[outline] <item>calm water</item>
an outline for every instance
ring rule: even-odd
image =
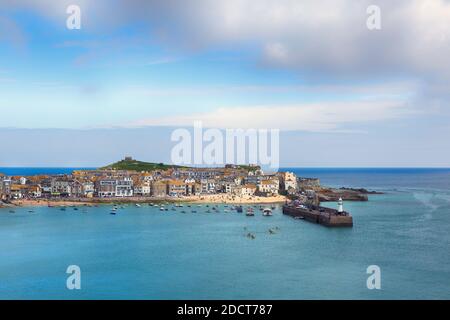
[[[75,170],[84,170],[95,169],[93,168],[88,168],[66,167],[63,168],[47,167],[0,167],[0,172],[8,176],[17,176],[21,175],[25,176],[45,174],[71,174]]]
[[[423,169],[309,169],[295,171],[302,175],[320,177],[323,183],[339,186],[369,187],[387,191],[384,195],[371,196],[368,203],[345,203],[346,209],[353,213],[355,225],[353,229],[329,229],[282,215],[279,207],[271,218],[258,214],[253,218],[237,213],[225,213],[223,206],[220,214],[206,213],[207,207],[195,208],[198,213],[164,212],[145,206],[139,208],[131,206],[119,210],[116,216],[109,215],[110,207],[88,208],[86,212],[69,208],[65,212],[54,208],[37,208],[30,214],[28,208],[17,209],[15,213],[9,213],[7,209],[0,209],[0,298],[15,299],[21,298],[34,299],[60,298],[65,299],[290,299],[391,299],[450,299],[450,169],[427,170]],[[70,291],[66,289],[66,267],[74,264],[80,266],[82,273],[82,290]],[[380,266],[382,274],[382,290],[367,290],[366,285],[366,267],[374,264]],[[256,240],[251,240],[244,235],[250,231],[256,235]],[[267,230],[278,226],[279,231],[271,236]]]

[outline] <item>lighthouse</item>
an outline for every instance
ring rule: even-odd
[[[339,198],[338,205],[338,213],[341,214],[344,212],[343,207],[343,202],[342,198]]]

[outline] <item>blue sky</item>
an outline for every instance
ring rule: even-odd
[[[68,129],[91,131],[93,136],[101,130],[120,130],[121,137],[134,137],[137,128],[156,127],[147,139],[148,149],[156,148],[152,140],[168,141],[167,128],[192,126],[193,120],[202,120],[205,126],[222,128],[278,128],[282,130],[282,145],[296,145],[282,150],[281,164],[304,166],[449,166],[449,131],[450,3],[444,0],[422,1],[362,1],[260,1],[238,0],[206,2],[198,0],[180,1],[54,1],[0,0],[0,132],[11,134],[10,127],[21,131],[21,143],[9,144],[8,156],[0,156],[0,165],[102,165],[108,155],[81,159],[54,157],[62,151],[54,146],[47,146],[45,156],[24,161],[24,153],[37,129],[52,130],[63,141],[74,133]],[[381,7],[382,30],[371,31],[366,28],[366,9],[372,3]],[[82,30],[66,29],[66,8],[71,3],[81,7]],[[339,145],[340,158],[315,159],[301,155],[306,145],[312,154],[321,154],[332,145]],[[139,154],[137,147],[117,152]],[[92,153],[93,149],[85,147],[78,152]],[[359,148],[372,150],[361,155]],[[168,158],[166,150],[161,161]]]

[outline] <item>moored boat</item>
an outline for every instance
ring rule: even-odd
[[[272,216],[272,210],[269,208],[264,208],[263,211],[263,216]]]

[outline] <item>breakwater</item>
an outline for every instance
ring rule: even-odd
[[[329,227],[353,227],[353,218],[348,212],[344,212],[340,213],[336,210],[328,208],[317,206],[309,206],[290,204],[285,204],[283,207],[283,214],[289,215],[295,218],[303,219],[311,222],[323,225]]]

